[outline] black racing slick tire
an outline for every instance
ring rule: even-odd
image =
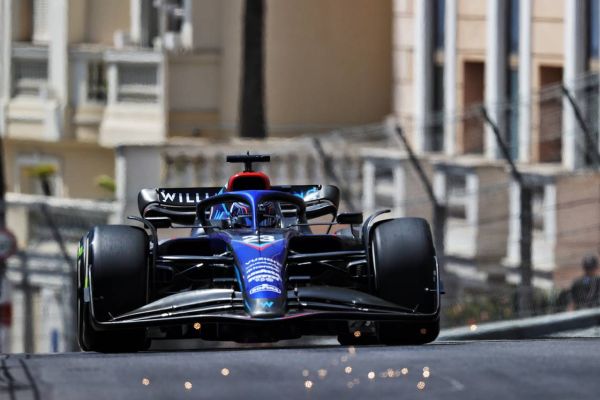
[[[378,337],[383,344],[422,344],[434,341],[439,332],[439,310],[437,298],[437,262],[430,227],[426,220],[419,218],[399,218],[383,221],[374,227],[371,236],[371,259],[375,277],[376,295],[395,304],[412,310],[416,313],[430,315],[431,317],[418,322],[379,322],[378,327]]]
[[[106,322],[112,318],[140,307],[147,303],[148,285],[149,240],[145,231],[139,228],[125,225],[108,225],[94,227],[81,241],[78,253],[78,341],[83,351],[116,352],[133,352],[146,349],[149,345],[144,328],[132,329],[101,330],[94,326],[90,305],[93,304],[95,321]]]

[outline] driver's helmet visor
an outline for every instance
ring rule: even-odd
[[[221,228],[230,228],[234,227],[245,228],[252,228],[252,209],[248,204],[236,201],[228,201],[212,206],[208,211],[208,219],[211,225]]]
[[[250,206],[246,204],[238,202],[236,202],[231,205],[230,209],[231,223],[232,227],[237,228],[252,228],[252,210]]]
[[[261,227],[268,227],[272,228],[279,227],[281,223],[280,212],[278,208],[278,204],[271,201],[267,201],[259,204],[258,209],[258,225]]]
[[[239,228],[252,228],[253,216],[252,211],[252,207],[248,204],[238,201],[226,202],[211,207],[208,218],[213,225],[222,227]],[[274,201],[265,201],[258,204],[256,218],[258,226],[272,228],[282,227],[282,213],[278,202]]]

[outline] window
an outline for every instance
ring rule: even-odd
[[[561,162],[562,133],[562,96],[556,94],[557,86],[562,83],[563,75],[563,71],[561,67],[547,66],[541,65],[539,71],[540,87],[542,87],[542,91],[539,97],[539,111],[538,115],[539,137],[538,149],[540,162]]]
[[[159,17],[158,10],[156,6],[154,6],[154,0],[142,0],[142,12],[143,24],[142,35],[142,46],[152,47],[155,38],[159,36]]]
[[[181,30],[183,19],[183,0],[170,0],[170,1],[165,2],[164,8],[165,6],[166,18],[167,22],[166,29],[167,32],[180,32]]]
[[[90,62],[88,65],[87,88],[87,99],[93,101],[102,102],[106,102],[107,85],[105,71],[105,67],[104,63],[100,62]]]
[[[444,109],[444,68],[443,64],[435,64],[434,67],[433,92],[433,115],[432,123],[430,127],[430,136],[431,140],[430,147],[430,151],[443,151],[444,137],[443,133],[444,127],[444,117],[443,113]]]
[[[445,38],[445,0],[435,0],[435,5],[434,16],[435,20],[434,45],[435,50],[439,50],[444,48]]]
[[[471,153],[482,154],[484,147],[484,126],[482,118],[475,112],[473,112],[475,106],[479,108],[484,99],[484,80],[485,66],[483,62],[468,61],[464,63],[463,74],[464,87],[463,96],[463,103],[465,108],[470,111],[464,116],[462,127],[463,131],[462,135],[458,136],[462,141],[461,145],[463,153]]]
[[[510,0],[507,4],[507,14],[506,19],[507,27],[506,31],[507,37],[507,58],[506,91],[505,121],[506,129],[505,141],[509,149],[509,153],[512,159],[517,159],[519,150],[518,129],[519,98],[518,67],[519,35],[520,35],[519,16],[519,0]]]
[[[519,19],[519,0],[511,0],[508,4],[508,15],[507,19],[508,25],[507,34],[508,32],[508,54],[517,54],[519,49],[519,36],[520,32]]]
[[[173,32],[178,33],[181,31],[184,15],[183,0],[145,0],[146,2],[143,6],[146,11],[146,30],[148,37],[145,44],[152,45],[154,39],[167,32]]]
[[[428,141],[427,146],[429,151],[442,151],[444,144],[444,82],[444,56],[445,32],[445,0],[435,0],[433,14],[434,21],[433,44],[433,69],[432,102],[431,106],[432,114],[428,130]]]
[[[22,0],[13,5],[15,8],[13,17],[17,23],[16,23],[13,29],[13,40],[23,42],[32,42],[34,26],[33,28],[34,21],[33,0]]]
[[[595,164],[596,157],[591,152],[598,148],[598,132],[599,114],[598,116],[599,86],[598,77],[597,73],[590,73],[586,79],[585,85],[582,91],[584,98],[585,114],[587,125],[591,130],[592,139],[586,136],[586,148],[588,149],[585,153],[585,164],[589,166]],[[599,46],[599,4],[600,0],[588,0],[587,3],[587,66],[589,71],[600,71]]]
[[[587,42],[588,48],[588,57],[592,60],[598,60],[599,56],[599,12],[599,0],[588,0],[587,8],[588,24],[587,28],[588,38]]]

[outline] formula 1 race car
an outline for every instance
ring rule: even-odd
[[[386,211],[375,213],[363,222],[362,213],[338,213],[340,190],[333,185],[271,186],[268,176],[251,168],[253,163],[271,161],[268,155],[227,156],[227,162],[246,164],[244,171],[231,176],[226,187],[142,189],[138,197],[140,217],[128,217],[144,226],[116,225],[95,226],[81,239],[78,252],[78,338],[82,350],[111,352],[147,349],[151,339],[194,338],[243,342],[270,342],[310,335],[336,335],[341,344],[421,344],[433,341],[439,333],[441,283],[430,228],[425,220],[418,218],[380,219]],[[160,241],[157,230],[165,228],[175,232],[186,232],[183,236]]]

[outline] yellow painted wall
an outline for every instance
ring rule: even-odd
[[[64,196],[78,198],[93,198],[104,199],[112,197],[110,193],[96,185],[96,178],[101,175],[107,175],[114,178],[114,150],[92,145],[81,144],[70,142],[57,143],[14,140],[5,140],[5,171],[7,191],[14,191],[17,174],[15,169],[17,157],[21,154],[32,154],[37,153],[43,156],[52,156],[58,158],[64,183]]]
[[[379,121],[391,111],[391,29],[392,13],[390,0],[305,0],[296,2],[268,0],[266,4],[266,96],[267,118],[272,134],[286,134],[301,125],[317,125],[360,124]],[[237,119],[239,86],[240,78],[242,3],[237,0],[223,3],[223,20],[227,22],[223,32],[221,119],[226,124],[235,124]]]
[[[267,106],[269,123],[276,126],[296,123],[313,124],[356,124],[379,121],[390,112],[391,62],[391,2],[382,0],[306,0],[299,2],[284,2],[271,0],[267,2],[268,9],[266,45]]]

